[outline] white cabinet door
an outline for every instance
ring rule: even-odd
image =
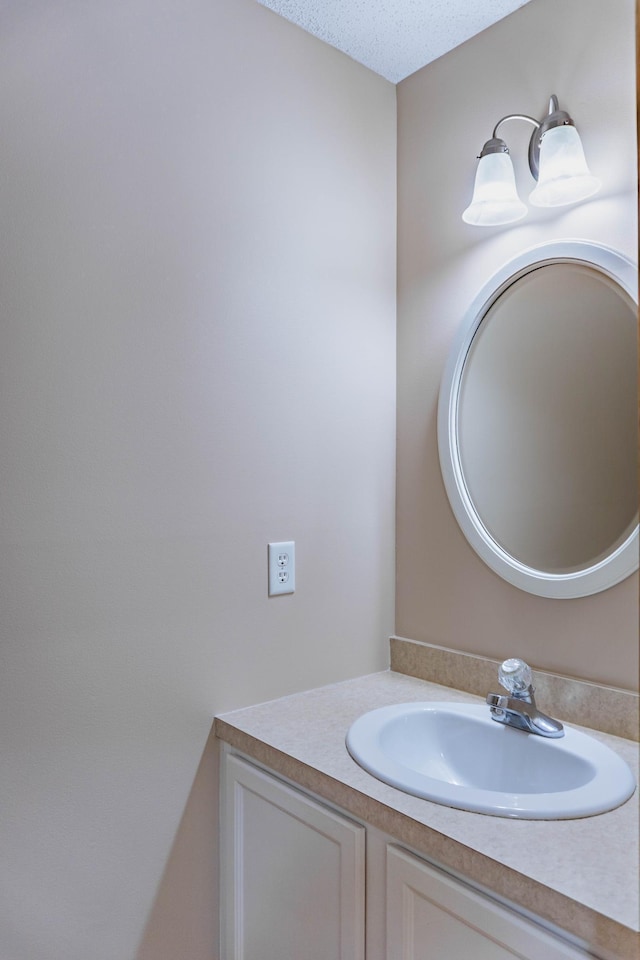
[[[583,960],[589,955],[568,944],[534,924],[401,849],[390,845],[387,852],[387,960],[529,960]]]
[[[236,756],[227,754],[223,761],[222,836],[222,960],[364,960],[365,829],[298,792]]]

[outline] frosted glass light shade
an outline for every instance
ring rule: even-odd
[[[509,155],[505,152],[489,153],[481,157],[477,168],[472,202],[462,214],[462,219],[468,224],[486,226],[506,224],[522,219],[527,214],[527,207],[517,196],[513,166]]]
[[[575,127],[568,124],[549,129],[543,136],[540,147],[539,176],[538,183],[530,195],[529,200],[534,206],[549,207],[570,204],[587,198],[597,192],[601,186],[601,181],[590,174],[579,135]]]

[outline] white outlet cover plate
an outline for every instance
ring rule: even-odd
[[[268,543],[268,596],[273,596],[285,594],[291,594],[295,592],[295,541],[290,541]]]

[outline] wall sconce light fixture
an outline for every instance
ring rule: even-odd
[[[507,120],[525,120],[535,127],[529,146],[529,167],[537,184],[528,199],[533,206],[550,207],[574,203],[592,196],[600,189],[601,181],[590,174],[579,135],[569,114],[559,109],[556,95],[550,98],[548,115],[540,122],[526,115],[515,114],[504,117],[496,124],[491,139],[486,142],[479,157],[472,201],[462,214],[463,221],[473,225],[489,226],[506,224],[520,220],[527,214],[527,207],[518,197],[512,163],[506,143],[497,136],[498,127]]]

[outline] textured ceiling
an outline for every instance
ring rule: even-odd
[[[265,6],[358,61],[392,82],[396,83],[527,3],[530,0],[258,0]]]

